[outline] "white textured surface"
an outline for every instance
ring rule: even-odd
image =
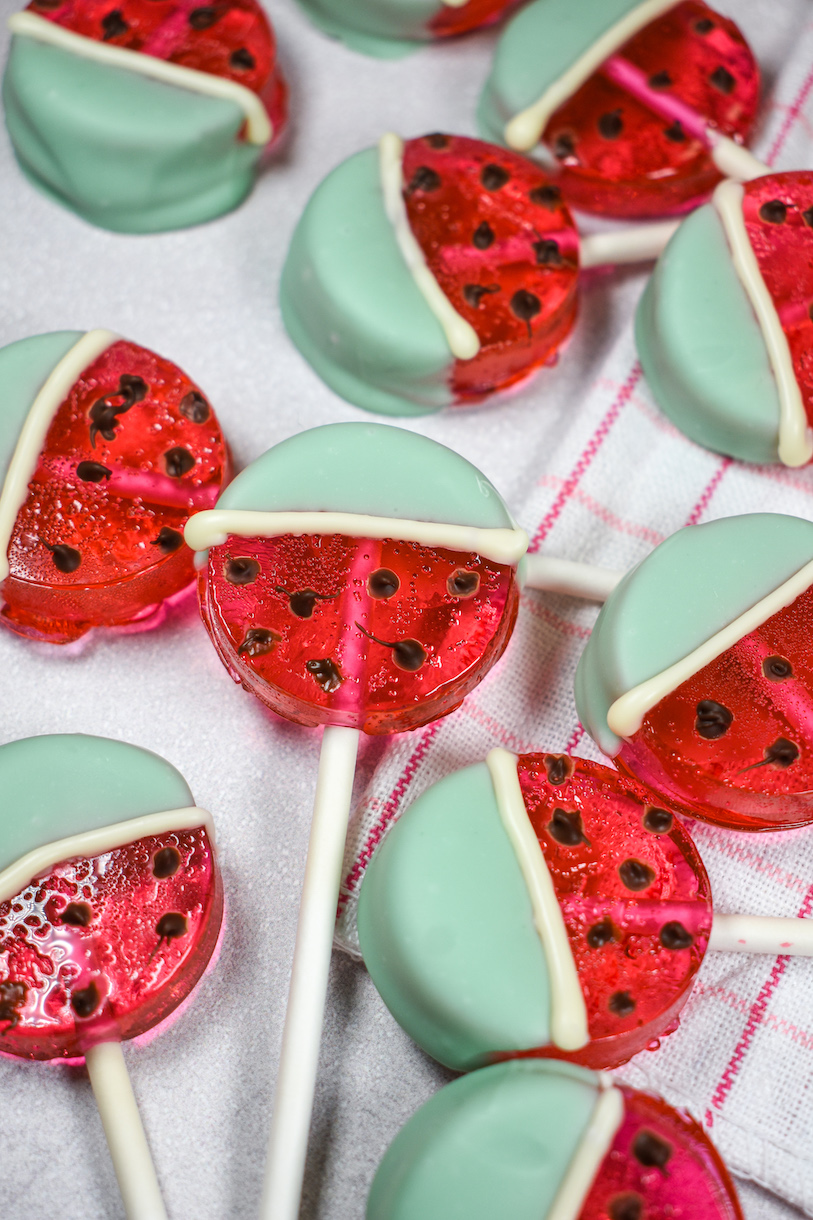
[[[189,604],[154,633],[95,640],[77,654],[0,635],[0,741],[45,731],[86,731],[119,737],[161,752],[184,772],[199,803],[215,815],[227,894],[228,924],[220,960],[178,1023],[149,1046],[124,1048],[172,1220],[243,1220],[256,1214],[318,754],[318,735],[272,719],[227,678]],[[178,361],[212,398],[241,465],[304,426],[363,417],[326,390],[287,341],[280,323],[275,291],[288,238],[309,193],[329,169],[391,128],[409,136],[441,127],[472,134],[475,99],[487,71],[491,33],[390,64],[364,59],[316,34],[290,0],[278,0],[271,10],[293,91],[294,138],[240,211],[211,225],[172,235],[128,239],[91,228],[36,194],[21,177],[0,133],[0,342],[51,329],[107,326]],[[548,554],[625,568],[689,518],[772,509],[813,517],[813,471],[748,470],[698,450],[663,420],[633,369],[631,315],[645,276],[630,269],[586,277],[581,324],[560,363],[510,404],[443,414],[405,424],[459,449],[497,484],[529,533],[542,529]],[[738,1170],[813,1209],[813,966],[719,957],[708,962],[680,1032],[625,1073],[713,1120],[712,1132]],[[384,1148],[417,1106],[451,1076],[420,1053],[392,1021],[357,962],[335,956],[301,1220],[361,1220],[368,1184]],[[362,815],[377,817],[416,751],[414,790],[500,746],[563,749],[577,729],[569,680],[596,606],[576,607],[564,597],[527,594],[516,638],[499,670],[436,733],[362,742],[357,790]],[[25,1220],[52,1207],[62,1220],[105,1220],[122,1216],[114,1176],[85,1072],[3,1060],[0,1064],[0,1208],[4,1217]],[[792,110],[813,64],[810,0],[726,0],[768,66],[775,98],[756,151],[765,157],[788,122],[777,165],[813,164],[813,100]],[[721,910],[796,915],[813,883],[813,834],[753,839],[705,829],[699,836]],[[749,1220],[790,1220],[791,1211],[755,1187],[743,1192]],[[719,1108],[711,1102],[750,1021],[754,1032]]]

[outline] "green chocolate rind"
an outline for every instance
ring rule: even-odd
[[[2,391],[0,402],[0,486],[1,490],[22,429],[34,400],[54,368],[82,337],[82,331],[60,331],[30,337],[12,343],[0,349],[0,384]]]
[[[436,0],[299,0],[300,4],[315,25],[331,36],[339,39],[352,49],[377,58],[399,58],[414,51],[420,43],[432,38],[428,23],[444,7]]]

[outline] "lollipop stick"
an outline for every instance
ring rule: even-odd
[[[120,1043],[104,1042],[89,1048],[85,1054],[86,1064],[117,1178],[128,1220],[167,1220],[157,1178]]]
[[[605,601],[622,577],[623,573],[612,569],[543,556],[534,553],[526,555],[525,587],[565,594],[590,600]]]
[[[785,954],[803,956],[813,956],[813,919],[714,914],[708,948],[714,950],[776,955]]]
[[[307,1147],[344,850],[360,730],[329,726],[324,730],[309,846],[303,885],[292,972],[275,1097],[261,1213],[263,1220],[297,1220]]]

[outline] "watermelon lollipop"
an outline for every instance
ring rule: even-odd
[[[215,858],[211,815],[196,807],[186,782],[173,767],[148,751],[110,740],[72,734],[23,739],[0,747],[0,787],[4,797],[0,831],[0,1052],[30,1059],[86,1059],[129,1217],[163,1217],[163,1206],[120,1049],[121,1041],[144,1034],[166,1020],[190,993],[208,965],[216,945],[222,917],[222,888]]]
[[[699,0],[592,0],[575,6],[568,0],[535,0],[513,19],[499,42],[491,74],[479,102],[478,123],[483,136],[558,166],[557,180],[571,206],[612,217],[654,217],[687,210],[705,198],[723,175],[747,179],[764,169],[741,145],[753,126],[758,100],[760,71],[738,27]]]
[[[452,404],[470,404],[520,385],[544,364],[553,362],[572,327],[576,314],[579,266],[654,257],[672,231],[671,227],[594,237],[581,242],[559,190],[542,170],[525,158],[480,141],[437,133],[404,143],[394,134],[335,168],[313,195],[294,233],[282,277],[281,308],[290,337],[320,377],[339,395],[368,410],[397,415],[419,415]]]
[[[95,626],[114,626],[157,619],[162,603],[181,592],[195,577],[191,560],[181,533],[191,509],[212,505],[229,472],[229,453],[210,405],[196,385],[173,363],[106,330],[54,332],[17,342],[0,350],[3,399],[0,409],[0,575],[3,601],[0,622],[21,634],[60,644],[77,638]]]
[[[743,1220],[731,1179],[717,1153],[698,1124],[657,1097],[611,1083],[609,1079],[570,1064],[526,1061],[491,1066],[445,1086],[414,1115],[391,1144],[376,1174],[368,1200],[366,1220],[491,1220],[503,1216],[518,1220],[642,1220],[646,1217],[692,1216],[699,1220]]]
[[[698,210],[682,224],[658,263],[638,309],[636,338],[642,366],[655,398],[676,425],[695,441],[720,452],[752,462],[780,462],[795,468],[813,459],[813,322],[809,311],[813,290],[813,172],[793,172],[763,176],[742,186],[728,181],[717,188],[712,203]]]
[[[279,135],[287,118],[287,88],[277,66],[275,38],[258,0],[233,0],[211,5],[192,0],[33,0],[25,10],[9,19],[13,40],[3,88],[7,125],[22,170],[38,188],[91,222],[113,230],[138,233],[189,226],[213,218],[237,206],[252,187],[262,153]]]
[[[688,814],[736,829],[765,831],[813,822],[813,659],[810,624],[813,611],[813,524],[796,518],[769,513],[728,518],[680,530],[669,538],[622,580],[603,608],[576,672],[576,701],[583,725],[615,764]]]
[[[302,6],[315,24],[353,49],[375,57],[388,58],[404,55],[423,42],[462,34],[495,22],[516,0],[299,0]]]

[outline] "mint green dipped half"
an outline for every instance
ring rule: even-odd
[[[575,679],[576,705],[581,722],[606,755],[616,756],[623,742],[607,725],[607,712],[618,697],[685,657],[781,585],[813,559],[813,522],[778,514],[748,514],[678,530],[622,579],[603,607],[577,668]]]
[[[372,1185],[365,1216],[372,1220],[545,1220],[589,1123],[599,1097],[598,1077],[589,1071],[562,1062],[527,1060],[495,1065],[461,1078],[440,1090],[412,1117],[387,1150]]]
[[[283,319],[291,339],[322,380],[342,398],[367,410],[389,415],[420,415],[437,410],[453,401],[449,380],[454,362],[443,329],[415,283],[397,243],[392,225],[385,214],[377,149],[368,149],[343,162],[320,184],[309,201],[293,235],[282,275],[280,298]]]
[[[216,508],[261,511],[330,511],[489,528],[513,528],[513,521],[499,493],[476,467],[448,448],[428,438],[388,425],[368,423],[336,423],[308,430],[279,443],[246,468],[222,493]]]
[[[761,328],[734,265],[721,220],[711,204],[701,207],[682,223],[660,258],[639,305],[636,318],[636,341],[641,364],[651,391],[662,410],[685,435],[709,449],[755,463],[777,462],[780,409],[778,392]]]
[[[482,762],[451,775],[430,788],[402,816],[374,855],[361,889],[358,913],[359,938],[365,964],[379,993],[399,1024],[429,1055],[457,1071],[467,1071],[483,1065],[498,1052],[532,1049],[550,1043],[550,982],[544,952],[534,927],[531,903],[516,856],[502,823],[488,767]]]
[[[35,336],[14,342],[0,349],[0,488],[1,490],[22,429],[34,400],[54,368],[82,337],[83,331],[59,331]]]
[[[477,115],[478,131],[483,138],[505,146],[504,129],[509,121],[532,104],[581,57],[597,39],[639,4],[641,0],[536,0],[520,11],[509,23],[498,42],[491,71],[480,97]]]
[[[165,760],[148,750],[110,739],[74,734],[30,737],[0,746],[0,872],[30,852],[59,840],[151,814],[192,807],[196,803],[182,775]]]
[[[18,162],[29,180],[46,195],[99,227],[126,233],[146,233],[181,228],[207,221],[235,208],[251,190],[261,149],[238,139],[245,117],[237,103],[196,93],[90,60],[32,38],[14,36],[3,83],[6,122]]]
[[[377,58],[396,58],[409,53],[420,43],[432,37],[427,25],[445,6],[437,0],[298,0],[301,6],[316,25],[330,35],[341,40],[352,49]]]

